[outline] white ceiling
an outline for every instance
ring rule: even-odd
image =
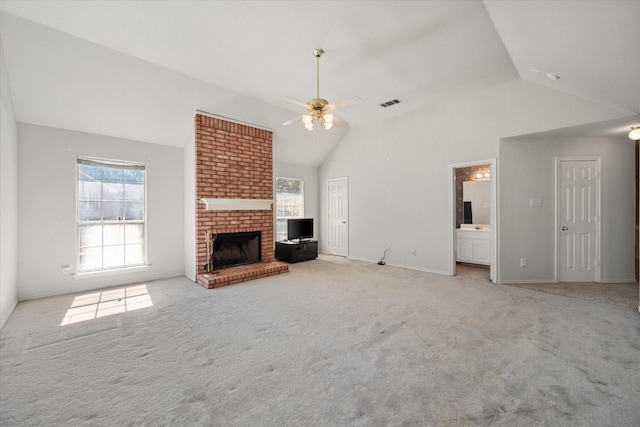
[[[21,121],[182,147],[190,136],[195,109],[274,129],[274,160],[317,166],[348,129],[308,133],[299,126],[282,127],[281,123],[302,112],[300,108],[283,100],[287,96],[306,101],[315,96],[315,48],[322,47],[320,96],[333,102],[359,95],[363,103],[336,113],[355,127],[516,79],[522,78],[628,111],[630,115],[640,113],[640,0],[618,1],[469,1],[18,1],[0,1],[1,34],[17,120]],[[378,104],[396,98],[402,103],[384,110]],[[556,82],[544,77],[549,72],[561,75]]]

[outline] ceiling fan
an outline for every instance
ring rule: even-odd
[[[334,124],[343,125],[347,125],[347,122],[331,113],[333,111],[337,109],[346,107],[360,103],[362,100],[358,97],[351,98],[337,103],[330,104],[326,99],[320,98],[319,91],[319,66],[320,58],[324,53],[323,49],[318,48],[313,51],[317,64],[316,97],[305,103],[290,97],[285,97],[286,100],[307,109],[308,113],[297,116],[290,120],[283,123],[283,125],[290,125],[301,119],[306,130],[313,131],[315,121],[319,122],[324,129],[328,130],[332,128]]]

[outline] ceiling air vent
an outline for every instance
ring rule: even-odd
[[[392,100],[381,104],[379,105],[384,108],[400,103],[401,102],[397,99]]]

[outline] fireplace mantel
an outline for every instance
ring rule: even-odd
[[[274,200],[264,199],[232,199],[210,198],[201,198],[200,200],[205,203],[205,210],[212,210],[216,211],[225,210],[270,210]]]

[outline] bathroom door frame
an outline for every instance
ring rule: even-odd
[[[456,276],[456,188],[455,173],[456,169],[475,166],[482,166],[489,165],[490,169],[490,237],[491,251],[490,274],[490,280],[494,283],[500,283],[498,271],[499,264],[498,253],[498,239],[499,233],[497,205],[498,207],[497,174],[497,162],[496,158],[492,158],[481,160],[455,163],[449,164],[449,267],[449,276]]]

